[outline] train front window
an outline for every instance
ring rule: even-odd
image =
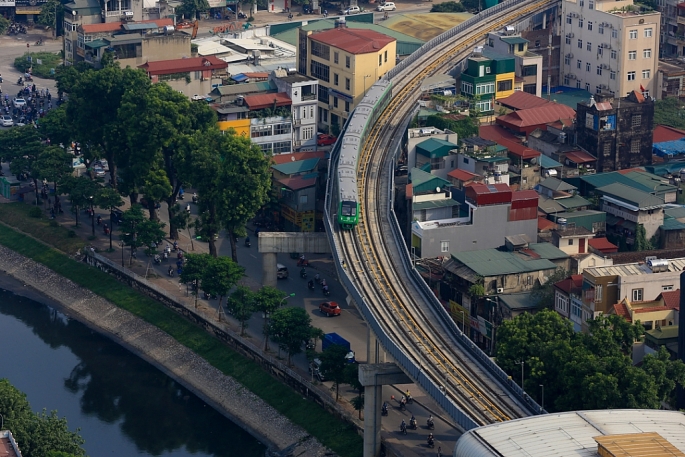
[[[345,216],[356,216],[356,204],[353,202],[343,202],[342,205],[342,215]]]

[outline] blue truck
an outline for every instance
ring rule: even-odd
[[[322,340],[322,350],[326,351],[325,350],[329,347],[333,345],[338,345],[342,346],[347,349],[348,352],[345,358],[348,363],[356,363],[354,351],[351,350],[351,346],[349,342],[341,336],[336,333],[329,333],[325,334]]]

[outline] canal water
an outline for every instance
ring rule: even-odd
[[[264,456],[265,446],[239,427],[215,411],[196,396],[154,367],[116,344],[53,308],[10,292],[5,288],[22,288],[21,284],[0,274],[0,346],[3,356],[0,375],[26,394],[34,411],[57,410],[60,417],[66,417],[70,429],[80,428],[85,441],[84,447],[89,457],[120,456],[162,456],[183,457],[190,456],[243,457]]]

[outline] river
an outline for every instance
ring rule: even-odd
[[[211,408],[189,391],[149,364],[106,338],[44,303],[50,303],[49,299],[0,273],[0,345],[4,360],[0,367],[0,378],[6,378],[16,387],[26,393],[33,410],[57,410],[59,416],[67,418],[70,429],[80,428],[85,441],[84,447],[89,457],[119,456],[224,457],[264,457],[265,446],[238,426]]]

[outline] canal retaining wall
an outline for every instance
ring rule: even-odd
[[[210,405],[266,444],[275,452],[283,452],[304,457],[316,457],[333,454],[303,430],[232,378],[224,374],[166,333],[88,290],[79,286],[46,267],[0,245],[0,269],[19,280],[43,293],[61,305],[65,313],[109,337],[149,362],[192,391]],[[170,300],[164,304],[198,323],[243,353],[251,352],[237,342],[231,343],[235,338],[206,320],[189,312],[180,303]],[[113,273],[103,258],[98,259],[96,253],[90,253],[89,262]],[[131,285],[150,296],[153,287],[146,292],[140,282],[132,281]],[[274,374],[285,373],[290,369],[285,368],[269,370]]]

